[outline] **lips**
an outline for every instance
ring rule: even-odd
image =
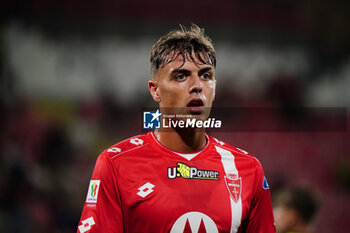
[[[188,101],[187,107],[193,107],[204,106],[204,104],[202,100],[200,99],[192,99],[189,103]]]
[[[190,112],[202,112],[204,108],[204,104],[202,100],[200,99],[193,99],[187,103],[187,108],[188,108]]]

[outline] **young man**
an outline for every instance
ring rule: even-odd
[[[292,187],[290,188],[285,188],[274,195],[274,207],[273,209],[275,217],[276,223],[276,228],[278,233],[309,233],[314,232],[314,222],[319,208],[320,202],[316,194],[310,190],[300,187]]]
[[[207,135],[204,130],[197,128],[186,128],[172,127],[166,130],[159,130],[127,139],[105,150],[98,158],[90,183],[88,193],[78,228],[79,233],[90,232],[112,233],[127,232],[144,233],[153,232],[190,233],[239,232],[266,233],[275,232],[269,189],[260,163],[250,154]],[[192,25],[190,30],[183,29],[172,31],[159,39],[152,49],[151,58],[153,78],[148,86],[153,99],[158,103],[163,114],[170,115],[175,113],[183,115],[189,114],[199,121],[207,118],[215,96],[216,81],[214,75],[216,65],[215,50],[210,40],[198,26]]]

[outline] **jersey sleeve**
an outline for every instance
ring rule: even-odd
[[[102,153],[97,160],[89,185],[88,191],[78,228],[76,233],[116,233],[123,232],[123,222],[120,197],[118,190],[115,168],[111,160],[106,155]]]
[[[245,225],[246,230],[243,232],[252,233],[275,233],[276,231],[275,227],[272,207],[271,198],[269,187],[262,168],[260,162],[256,172],[256,177],[255,194],[252,201],[249,217]]]

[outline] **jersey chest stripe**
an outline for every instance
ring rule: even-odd
[[[234,155],[229,151],[221,148],[222,147],[215,146],[216,151],[220,154],[221,157],[221,161],[226,175],[233,174],[235,174],[237,178],[239,175],[237,168],[236,169],[235,159]],[[242,204],[241,197],[237,203],[233,201],[231,197],[230,196],[231,214],[232,217],[231,222],[231,228],[230,232],[232,233],[236,233],[240,225],[242,216]]]

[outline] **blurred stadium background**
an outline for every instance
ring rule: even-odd
[[[216,75],[218,86],[215,105],[231,107],[299,106],[322,107],[350,107],[350,60],[349,1],[331,0],[291,0],[203,1],[120,0],[110,1],[74,0],[68,1],[20,0],[1,2],[0,46],[0,232],[23,232],[27,233],[54,232],[72,232],[76,230],[95,160],[102,150],[120,140],[141,133],[141,107],[154,106],[146,86],[150,76],[149,54],[152,44],[163,34],[181,24],[188,25],[192,22],[204,27],[216,46],[218,63]],[[307,186],[318,191],[323,201],[316,228],[318,233],[347,232],[350,227],[348,219],[350,211],[350,164],[349,127],[343,132],[219,132],[211,134],[231,144],[251,152],[261,161],[273,192],[281,187],[294,184]]]

